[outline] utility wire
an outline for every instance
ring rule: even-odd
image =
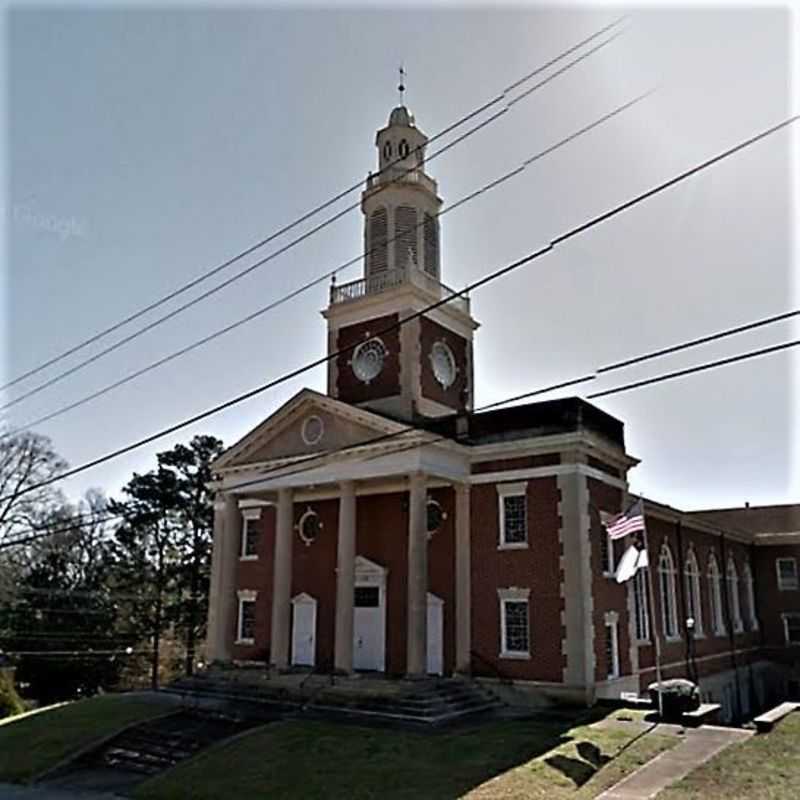
[[[647,359],[652,359],[677,352],[772,323],[780,322],[797,315],[800,311],[793,311],[742,325],[603,367],[592,373],[480,406],[468,413],[477,414],[524,399],[593,381],[609,372],[622,369]],[[261,483],[271,473],[280,473],[279,477],[287,477],[307,470],[311,462],[318,461],[352,450],[367,447],[411,433],[425,434],[425,429],[418,426],[408,425],[401,429],[337,448],[304,456],[291,462],[270,467],[260,471],[258,478],[234,484],[228,487],[228,491]],[[594,398],[653,384],[783,350],[800,344],[799,340],[760,349],[731,357],[654,377],[589,395],[586,398]],[[19,545],[53,535],[58,531],[36,531],[25,539],[0,542],[0,549]],[[448,436],[436,434],[433,438],[423,442],[416,440],[400,450],[392,450],[393,453],[452,438]],[[31,593],[52,593],[56,590],[41,590],[25,589]],[[135,595],[113,594],[114,597],[134,598]],[[429,420],[433,426],[447,417]],[[367,457],[371,460],[384,454],[378,454]],[[322,466],[327,462],[313,466]]]
[[[256,319],[334,276],[347,267],[369,256],[378,247],[387,247],[398,239],[406,235],[407,231],[403,230],[372,248],[361,252],[353,258],[313,279],[284,296],[260,308],[240,319],[172,353],[145,366],[102,388],[11,431],[0,438],[9,437],[30,429],[84,405],[155,369],[160,367]],[[437,220],[446,214],[468,203],[520,174],[529,166],[615,117],[648,97],[649,91],[623,104],[533,155],[516,168],[489,182],[433,215]],[[425,219],[410,228],[416,230],[425,225]],[[458,296],[454,291],[443,287],[453,295]]]
[[[463,295],[515,271],[550,252],[560,245],[712,166],[794,123],[799,118],[795,115],[748,138],[712,157],[705,160],[646,191],[588,220],[553,239],[549,243],[518,260],[496,270],[468,285],[453,297]],[[31,485],[17,493],[17,497],[47,485],[51,485],[118,457],[234,406],[286,382],[316,367],[343,356],[354,350],[358,342],[310,362],[264,384],[106,454],[55,476]],[[450,302],[455,298],[446,297],[427,306],[373,334],[379,336],[389,333],[414,320]],[[10,496],[0,497],[0,502],[8,500]]]
[[[224,262],[105,329],[1,386],[0,392],[55,364],[175,298],[236,263],[329,207],[363,185],[363,178],[359,181],[297,219]],[[141,335],[202,301],[325,228],[351,211],[360,207],[360,201],[348,206],[263,259],[236,274],[222,283],[115,343],[97,354],[26,392],[0,408],[5,409],[39,392],[117,349]],[[623,16],[585,38],[509,86],[496,96],[435,135],[423,146],[419,146],[406,156],[396,158],[376,174],[380,175],[415,154],[426,146],[505,100],[508,93],[623,22]],[[507,103],[505,107],[423,160],[427,163],[506,114],[512,106],[616,39],[623,31],[619,31]],[[411,167],[381,186],[381,190],[400,180],[416,167]]]

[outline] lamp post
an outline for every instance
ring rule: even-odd
[[[693,617],[688,617],[685,622],[687,634],[688,656],[690,673],[689,678],[697,685],[697,679],[695,659],[695,621]]]

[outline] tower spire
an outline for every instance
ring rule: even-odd
[[[403,106],[404,104],[404,95],[406,88],[405,84],[405,80],[406,72],[402,63],[399,68],[400,81],[398,86],[398,90],[400,98],[400,105]]]

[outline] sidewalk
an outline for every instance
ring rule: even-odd
[[[732,744],[748,738],[752,735],[752,731],[710,726],[704,726],[697,729],[686,730],[685,739],[669,750],[664,752],[632,774],[598,796],[595,800],[648,800],[655,797],[663,789],[686,776],[690,772]]]

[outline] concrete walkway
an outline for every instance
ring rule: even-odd
[[[598,796],[595,800],[648,800],[655,797],[663,789],[681,779],[730,745],[748,738],[752,735],[752,731],[712,726],[703,726],[697,729],[687,729],[684,740],[669,750],[662,753],[620,782]]]

